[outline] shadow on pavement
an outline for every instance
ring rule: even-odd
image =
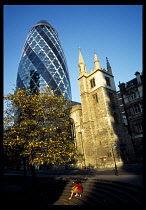
[[[4,204],[2,205],[6,208],[4,209],[11,208],[16,208],[20,207],[27,208],[41,208],[49,206],[47,205],[51,205],[57,200],[58,200],[68,182],[67,180],[62,180],[60,179],[58,180],[54,178],[43,177],[36,177],[36,179],[33,186],[32,183],[31,177],[27,177],[25,178],[22,176],[14,176],[10,175],[12,176],[4,176],[3,189],[3,196],[1,205]]]

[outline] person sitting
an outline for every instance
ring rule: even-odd
[[[77,184],[77,182],[72,188],[70,197],[69,198],[69,199],[73,199],[72,198],[75,193],[75,197],[81,197],[81,194],[79,194],[83,192],[83,188],[81,184]]]

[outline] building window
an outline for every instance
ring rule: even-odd
[[[111,86],[110,78],[105,76],[106,82],[107,85],[110,86]]]
[[[92,88],[96,86],[95,82],[95,78],[93,78],[90,80],[91,88]]]
[[[138,133],[143,131],[142,124],[143,123],[139,123],[135,125],[136,129],[136,130]]]
[[[71,136],[73,140],[76,138],[75,128],[75,124],[73,119],[70,119],[71,132]]]
[[[141,110],[139,104],[137,104],[133,106],[133,110],[134,114],[141,113]]]
[[[108,92],[108,97],[109,95],[110,102],[114,102],[114,97],[112,92]]]
[[[129,98],[130,101],[136,99],[137,97],[137,93],[135,92],[131,94]]]
[[[98,98],[97,93],[93,95],[94,102],[97,103],[98,102]]]
[[[113,115],[115,123],[118,124],[119,123],[118,116],[116,112],[114,112]]]
[[[109,157],[112,157],[112,155],[110,151],[109,153],[107,153],[108,158]]]

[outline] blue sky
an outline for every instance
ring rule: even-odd
[[[79,73],[78,68],[78,48],[80,46],[86,66],[87,72],[90,72],[94,66],[94,49],[96,52],[99,59],[101,68],[106,68],[106,58],[107,56],[111,65],[113,73],[115,79],[116,89],[119,90],[118,86],[119,82],[126,82],[136,77],[134,74],[137,71],[142,72],[142,5],[4,5],[4,94],[13,93],[14,86],[12,84],[16,85],[16,78],[22,49],[29,31],[38,21],[45,20],[51,24],[57,31],[66,57],[70,77],[72,93],[72,100],[80,102],[80,96],[78,82]]]

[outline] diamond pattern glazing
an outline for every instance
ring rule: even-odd
[[[16,84],[17,88],[30,89],[33,94],[37,88],[42,91],[45,86],[50,85],[53,90],[58,90],[57,92],[59,95],[63,93],[66,98],[71,100],[71,89],[68,70],[66,62],[65,57],[58,35],[56,31],[50,24],[45,21],[40,21],[30,30],[23,47],[20,62],[19,64]]]

